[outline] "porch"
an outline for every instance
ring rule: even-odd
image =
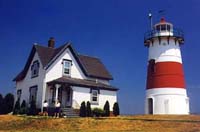
[[[79,112],[72,107],[73,101],[73,93],[72,86],[66,83],[53,83],[49,85],[48,84],[47,91],[47,95],[48,95],[46,99],[48,102],[49,106],[48,111],[49,115],[54,116],[55,106],[55,101],[58,100],[60,101],[61,107],[60,116],[73,117],[77,117],[79,116]],[[79,105],[75,107],[78,107],[79,109]],[[76,104],[78,103],[73,103]]]
[[[58,100],[59,100],[61,104],[61,108],[68,108],[72,107],[72,101],[73,91],[70,85],[64,84],[52,84],[54,85],[49,85],[48,88],[47,92],[48,91],[47,95],[48,93],[48,98],[47,100],[49,104],[49,108],[50,107],[54,108],[55,106],[55,101]]]
[[[61,108],[68,108],[79,109],[82,101],[90,101],[91,97],[90,96],[93,89],[98,90],[100,93],[100,90],[117,91],[118,89],[108,84],[105,84],[101,82],[94,80],[79,79],[75,78],[67,77],[62,77],[49,82],[47,82],[46,98],[45,98],[48,102],[50,107],[54,108],[54,103],[57,99],[58,100],[61,102]],[[77,94],[77,88],[79,88],[80,92],[79,90],[78,92],[82,94]],[[80,90],[81,87],[82,90]]]

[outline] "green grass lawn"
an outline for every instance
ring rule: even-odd
[[[6,115],[2,115],[0,118],[0,132],[10,131],[29,132],[45,132],[49,131],[56,132],[54,131],[65,132],[71,131],[94,132],[104,131],[115,132],[119,131],[142,132],[200,132],[200,116],[195,115],[185,116],[175,116],[163,115],[165,116],[157,115],[154,116],[150,115],[142,115],[128,116],[124,116],[105,118],[104,117],[100,118],[62,118],[56,119],[49,117],[48,118],[44,117],[37,116],[33,117],[29,116],[18,116]]]

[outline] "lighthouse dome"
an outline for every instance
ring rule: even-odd
[[[144,44],[145,46],[149,46],[150,43],[156,38],[166,37],[170,38],[171,37],[177,41],[180,43],[178,44],[183,44],[184,42],[184,34],[182,30],[180,29],[174,28],[172,23],[166,22],[164,18],[161,18],[160,22],[154,25],[153,29],[149,31],[146,32],[144,36]]]
[[[164,18],[161,18],[160,22],[154,25],[154,30],[155,30],[160,33],[168,33],[168,35],[172,35],[173,31],[173,25],[171,23],[167,22],[166,22]]]

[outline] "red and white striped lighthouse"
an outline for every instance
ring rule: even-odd
[[[161,21],[153,26],[152,30],[145,34],[144,43],[145,46],[148,47],[149,52],[148,61],[147,79],[146,86],[145,114],[189,114],[189,99],[186,92],[184,76],[180,47],[184,42],[184,36],[183,32],[179,29],[174,28],[171,23],[166,22],[164,18],[161,18]]]

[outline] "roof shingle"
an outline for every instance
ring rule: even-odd
[[[78,58],[80,59],[81,63],[84,67],[85,68],[88,75],[88,76],[92,77],[103,78],[113,79],[112,75],[110,74],[104,65],[99,58],[89,57],[91,56],[80,55],[79,53]]]

